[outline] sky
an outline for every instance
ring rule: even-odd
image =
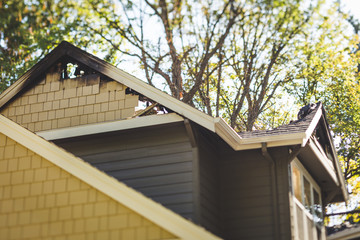
[[[342,5],[343,5],[345,10],[349,10],[351,14],[355,17],[360,20],[360,0],[342,0]]]

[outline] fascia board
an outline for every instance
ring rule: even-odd
[[[25,129],[0,114],[0,132],[44,158],[93,187],[120,203],[148,219],[166,230],[182,239],[221,239],[214,235],[159,204],[139,193],[113,178],[95,168],[81,159],[76,157],[68,152]]]
[[[322,119],[324,125],[327,130],[326,133],[330,143],[331,150],[333,154],[334,158],[334,166],[338,177],[340,182],[341,188],[345,201],[348,201],[349,199],[349,195],[347,191],[345,180],[344,176],[343,176],[340,164],[336,150],[334,145],[333,140],[330,134],[330,130],[326,121],[326,119],[324,116]]]
[[[89,54],[85,54],[82,50],[74,47],[73,49],[69,49],[67,54],[73,58],[94,69],[105,75],[110,78],[115,80],[140,93],[177,113],[206,128],[213,132],[215,132],[213,121],[213,117],[206,114],[189,105],[182,102],[150,85],[110,64]]]
[[[241,138],[241,136],[221,118],[214,118],[215,128],[215,132],[227,143],[228,143],[235,151],[262,148],[262,143],[266,142],[268,147],[276,147],[281,146],[296,145],[300,144],[305,147],[306,141],[306,134],[304,133],[284,134],[271,136],[267,136],[254,138]]]
[[[319,106],[316,113],[315,114],[310,124],[309,125],[309,126],[305,133],[306,137],[305,135],[306,143],[309,138],[310,138],[319,122],[320,119],[322,115],[322,106]]]
[[[318,148],[312,139],[309,139],[309,143],[308,141],[309,146],[311,149],[315,154],[320,162],[328,173],[331,178],[338,187],[340,184],[337,177],[336,173],[334,169],[330,164],[331,160],[328,159]]]
[[[341,187],[341,188],[345,201],[348,201],[349,199],[349,194],[346,187],[346,184],[344,176],[343,177],[342,172],[339,159],[338,158],[336,153],[335,156],[335,165],[339,179]]]
[[[269,136],[258,137],[252,138],[243,138],[241,139],[241,143],[244,144],[261,143],[266,142],[269,144],[272,142],[279,142],[294,141],[294,140],[298,143],[296,144],[303,143],[305,136],[305,134],[303,133],[294,133],[290,134],[284,134]],[[287,145],[289,144],[284,144]]]
[[[89,135],[94,134],[110,132],[137,128],[153,126],[184,121],[184,118],[175,113],[168,113],[170,114],[153,115],[122,120],[116,121],[107,122],[91,124],[83,125],[72,127],[36,132],[36,134],[42,137],[47,140],[53,140],[74,137]]]
[[[233,128],[226,123],[222,118],[218,117],[216,118],[214,118],[214,126],[216,134],[217,134],[227,143],[234,149],[238,148],[237,147],[240,143],[241,139],[240,135],[238,135]]]
[[[271,141],[263,141],[259,140],[259,141],[255,143],[243,144],[238,145],[235,150],[239,151],[242,150],[258,149],[262,148],[262,143],[266,142],[267,143],[267,147],[271,148],[272,147],[277,147],[295,145],[299,145],[303,143],[303,139],[301,138],[298,138],[294,139],[283,140]]]

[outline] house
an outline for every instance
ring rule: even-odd
[[[178,100],[107,63],[66,42],[62,43],[0,95],[0,113],[4,116],[0,126],[0,133],[37,154],[49,150],[49,146],[67,156],[64,160],[52,160],[53,155],[41,156],[71,174],[73,166],[62,167],[61,162],[75,162],[84,165],[94,176],[101,184],[86,183],[98,191],[107,186],[107,179],[111,179],[112,189],[104,194],[153,223],[169,238],[198,239],[209,239],[218,237],[226,239],[325,239],[323,221],[323,206],[328,203],[348,200],[348,196],[322,104],[318,103],[305,109],[296,121],[273,130],[236,133],[223,119],[211,117]],[[122,195],[114,189],[121,186],[144,203],[140,209],[122,202]],[[167,213],[172,224],[172,228],[155,216],[158,209]],[[14,133],[8,127],[10,120],[20,125]],[[8,181],[2,191],[17,187],[13,181]],[[186,224],[184,236],[173,229]],[[0,213],[3,219],[10,213],[2,206]],[[25,134],[30,135],[27,145],[21,140]],[[37,151],[32,150],[36,141],[42,142]],[[12,201],[14,212],[17,205],[16,198]],[[82,175],[73,175],[84,182]],[[2,221],[1,229],[9,223]],[[7,176],[11,170],[7,169],[3,174]],[[15,227],[21,226],[20,222],[15,221]]]

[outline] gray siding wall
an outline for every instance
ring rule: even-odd
[[[96,167],[139,191],[177,213],[201,225],[208,230],[225,239],[274,239],[274,213],[271,164],[262,156],[260,149],[237,152],[231,149],[222,141],[198,127],[194,127],[196,138],[196,144],[192,146],[183,123],[157,127],[145,128],[57,141],[57,144],[92,164]],[[288,153],[287,148],[268,149],[270,154],[276,161],[277,200],[280,226],[279,231],[279,239],[290,239],[289,187],[287,161]]]
[[[199,203],[200,213],[199,211],[201,225],[211,232],[223,237],[221,225],[220,200],[220,194],[219,173],[218,169],[219,165],[219,159],[218,150],[217,146],[213,145],[206,136],[202,135],[198,135],[199,166],[199,170],[200,192]]]
[[[279,230],[281,239],[291,239],[291,229],[290,206],[290,187],[289,180],[290,182],[289,169],[289,151],[287,147],[280,147],[282,148],[268,149],[271,155],[276,161],[276,178],[278,197],[279,214],[280,220],[279,218],[280,225]]]
[[[223,157],[220,169],[221,173],[221,198],[225,239],[272,239],[274,226],[273,219],[271,184],[271,175],[268,162],[263,158],[259,150],[243,151],[240,153],[234,153]]]
[[[237,152],[230,152],[222,156],[220,168],[221,190],[221,201],[225,239],[275,239],[274,207],[273,205],[272,176],[271,165],[262,155],[260,149]],[[275,166],[276,170],[277,197],[278,215],[280,224],[279,229],[279,239],[290,239],[290,218],[288,192],[288,178],[286,158],[287,158],[286,148],[279,149],[269,149],[269,153],[276,162]]]
[[[196,220],[195,213],[194,192],[193,179],[194,181],[193,165],[194,153],[183,125],[177,124],[170,126],[164,126],[153,128],[145,128],[108,134],[104,134],[72,139],[55,141],[57,144],[69,151],[82,158],[96,167],[163,205],[186,218]]]

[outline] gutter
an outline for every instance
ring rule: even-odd
[[[243,138],[230,126],[221,118],[214,118],[214,128],[216,133],[227,143],[236,151],[242,150],[255,149],[262,149],[262,143],[266,142],[268,147],[273,147],[293,145],[300,145],[303,147],[306,145],[308,138],[307,134],[302,132],[298,133],[286,134],[260,137],[256,138]]]

